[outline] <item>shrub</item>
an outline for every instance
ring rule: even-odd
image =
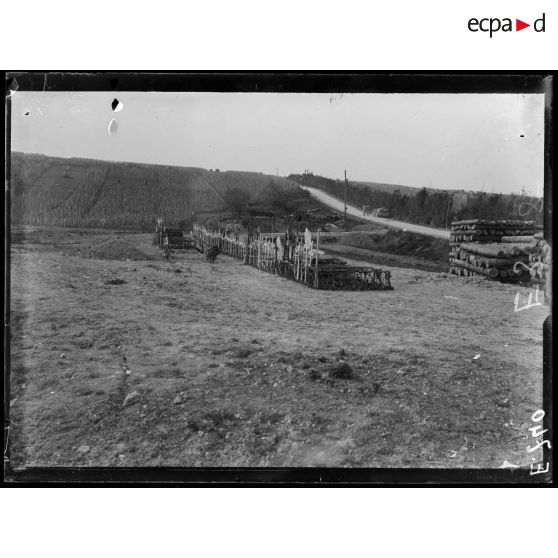
[[[210,263],[214,263],[217,257],[221,252],[218,246],[213,246],[206,251],[206,258]]]
[[[330,377],[340,379],[350,379],[354,378],[354,375],[352,367],[346,363],[341,363],[330,370]]]

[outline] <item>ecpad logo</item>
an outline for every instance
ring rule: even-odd
[[[484,18],[480,19],[476,18],[471,18],[468,22],[468,29],[472,32],[488,32],[491,39],[493,34],[500,31],[505,32],[512,32],[513,30],[512,18]],[[532,27],[535,32],[545,32],[545,13],[543,13],[541,17],[535,20]],[[532,25],[519,19],[515,19],[515,32],[520,31],[528,27]]]

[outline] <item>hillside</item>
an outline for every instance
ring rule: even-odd
[[[312,187],[323,188],[327,187],[331,188],[340,185],[344,185],[344,181],[339,179],[334,179],[309,173],[303,174],[292,174],[288,176],[289,179],[301,184]],[[355,181],[349,181],[349,184],[355,186],[365,186],[371,190],[385,192],[393,192],[398,191],[410,195],[416,194],[421,189],[418,187],[386,183]]]
[[[496,194],[483,192],[446,190],[369,182],[348,181],[347,202],[358,207],[366,205],[376,208],[380,207],[387,208],[391,218],[416,224],[444,228],[453,220],[478,219],[501,220],[523,218],[527,220],[534,220],[538,225],[543,223],[542,200],[531,196],[512,194]],[[343,181],[310,174],[297,175],[291,174],[288,178],[300,184],[319,189],[339,199],[343,199],[345,194],[345,185]]]
[[[263,201],[270,188],[290,190],[299,188],[290,180],[254,172],[214,171],[199,168],[141,164],[73,158],[69,159],[13,152],[12,157],[12,196],[11,200],[12,222],[16,224],[45,225],[79,227],[152,227],[157,216],[163,216],[167,223],[187,222],[200,213],[219,212],[225,205],[224,197],[229,189],[240,189],[248,193],[251,202]]]

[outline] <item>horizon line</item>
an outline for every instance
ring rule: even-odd
[[[33,155],[66,160],[78,159],[90,161],[98,161],[108,163],[130,163],[149,166],[160,167],[175,167],[185,169],[199,169],[211,172],[241,172],[257,174],[261,174],[267,176],[288,179],[288,176],[297,174],[304,175],[304,171],[299,173],[293,172],[286,176],[273,174],[260,171],[246,170],[235,170],[231,169],[223,170],[217,168],[211,169],[205,167],[189,166],[174,164],[153,163],[131,160],[117,160],[93,158],[77,156],[72,156],[64,157],[57,155],[50,155],[45,153],[11,150],[9,154]],[[431,186],[415,186],[404,184],[384,182],[376,182],[369,180],[348,180],[349,183],[383,185],[396,187],[397,186],[419,190],[425,189],[452,193],[484,193],[492,195],[499,195],[522,196],[521,192],[512,192],[508,193],[496,192],[488,192],[486,188],[477,190],[454,189],[442,188]],[[310,175],[330,180],[341,181],[344,179],[338,178],[334,178],[323,175],[310,172]],[[526,192],[529,197],[539,198],[536,193]]]

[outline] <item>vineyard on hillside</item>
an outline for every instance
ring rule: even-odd
[[[262,202],[270,191],[299,189],[295,183],[286,179],[257,173],[232,171],[221,172],[197,168],[112,162],[84,159],[65,159],[32,154],[12,153],[11,214],[13,224],[45,225],[75,227],[114,227],[131,226],[150,229],[158,216],[163,216],[168,224],[177,224],[191,220],[201,213],[219,212],[225,208],[227,192],[233,189],[244,190],[252,202]]]

